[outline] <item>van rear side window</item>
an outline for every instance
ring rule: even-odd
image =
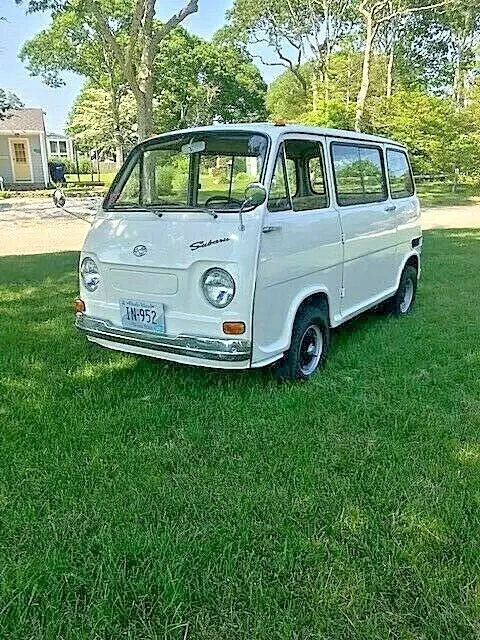
[[[338,204],[342,206],[365,204],[385,201],[387,197],[387,189],[381,149],[377,147],[342,143],[332,143],[331,148],[337,199]]]
[[[415,191],[413,179],[409,163],[405,152],[397,150],[387,149],[387,160],[388,174],[392,199],[396,199],[413,196]]]

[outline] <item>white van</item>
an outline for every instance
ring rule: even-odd
[[[80,297],[76,302],[76,326],[93,342],[112,349],[189,364],[230,369],[261,367],[275,363],[274,372],[279,379],[308,379],[324,361],[329,347],[330,329],[385,301],[396,316],[406,315],[414,304],[419,273],[422,241],[419,205],[406,149],[392,140],[348,131],[255,123],[236,125],[217,125],[173,132],[144,141],[131,152],[112,185],[86,239],[80,258]]]

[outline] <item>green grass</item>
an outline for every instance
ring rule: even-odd
[[[327,367],[309,384],[277,386],[265,372],[223,373],[146,360],[90,346],[74,331],[70,305],[76,291],[76,254],[0,258],[0,637],[10,640],[43,639],[331,640],[358,639],[446,640],[479,638],[480,607],[480,353],[479,316],[480,231],[456,231],[426,233],[423,274],[415,313],[401,321],[371,313],[337,331]]]
[[[444,182],[418,182],[417,187],[418,195],[420,199],[422,206],[426,207],[437,206],[445,206],[468,205],[478,204],[480,201],[480,186],[464,184],[458,185],[454,194],[452,191],[452,185]]]

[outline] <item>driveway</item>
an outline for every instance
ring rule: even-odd
[[[87,215],[87,219],[92,219],[95,209],[100,202],[100,198],[70,198],[67,203],[70,213],[54,207],[51,200],[46,198],[13,198],[0,201],[0,255],[14,255],[48,253],[67,251],[79,251],[89,227],[89,223],[80,217]],[[422,225],[424,229],[469,228],[480,228],[480,205],[423,209],[422,214]]]
[[[79,251],[89,227],[88,219],[92,219],[96,208],[100,202],[100,198],[69,198],[67,206],[70,213],[55,207],[50,198],[13,198],[0,201],[0,256],[47,253],[66,251]]]
[[[426,208],[422,209],[422,227],[424,230],[433,229],[465,228],[480,228],[480,205],[467,205],[465,206],[454,206],[442,208]]]

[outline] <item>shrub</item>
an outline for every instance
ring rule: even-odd
[[[51,156],[49,159],[49,163],[61,164],[64,168],[65,173],[73,173],[75,170],[75,163],[70,160],[66,158],[55,156]]]
[[[165,165],[163,166],[157,167],[156,174],[156,187],[158,195],[172,195],[172,190],[173,180],[175,171],[174,167],[170,165]]]

